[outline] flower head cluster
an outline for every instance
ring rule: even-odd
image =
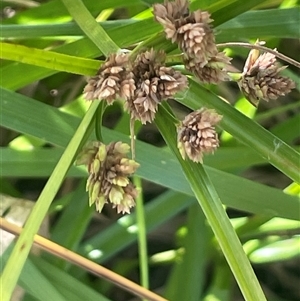
[[[274,54],[268,53],[264,53],[260,56],[258,50],[253,49],[250,52],[246,61],[241,79],[238,82],[239,86],[241,90],[249,101],[255,106],[257,106],[260,99],[264,99],[266,101],[276,99],[280,96],[283,96],[291,91],[291,89],[295,88],[295,83],[291,79],[282,76],[278,73],[288,67],[286,66],[279,67],[275,64],[276,62],[276,58]]]
[[[131,115],[132,119],[139,120],[144,124],[147,122],[152,122],[160,102],[172,96],[179,91],[187,87],[187,78],[179,72],[170,67],[165,67],[165,53],[162,51],[157,52],[152,49],[138,55],[134,62],[129,61],[128,54],[112,54],[100,68],[97,75],[89,79],[88,83],[84,89],[84,95],[87,100],[102,99],[106,100],[108,104],[112,104],[117,97],[121,97],[125,100],[125,108]]]
[[[222,116],[218,114],[213,110],[203,108],[193,112],[186,116],[177,129],[177,142],[179,150],[183,158],[189,157],[192,161],[197,162],[203,163],[203,157],[204,153],[213,153],[219,145],[218,137],[214,127],[222,118]]]
[[[132,118],[139,120],[144,124],[147,122],[152,122],[158,107],[158,105],[161,101],[170,97],[179,91],[187,87],[187,78],[179,72],[170,67],[164,66],[165,56],[164,51],[157,52],[152,49],[152,50],[141,53],[136,59],[134,63],[133,70],[136,88],[132,97],[125,102],[125,109],[130,113]]]
[[[105,99],[108,104],[112,104],[117,97],[121,97],[125,99],[132,97],[132,94],[135,88],[134,84],[133,75],[129,67],[130,63],[128,54],[122,53],[110,55],[100,68],[96,76],[89,78],[88,83],[84,89],[84,95],[87,100],[92,100],[99,99],[97,100]]]
[[[192,72],[200,81],[205,83],[216,84],[221,81],[225,81],[229,79],[225,66],[229,66],[231,58],[227,57],[224,52],[220,52],[214,57],[210,58],[209,62],[201,68],[201,63],[197,63],[195,60],[185,59],[185,65],[186,69]]]
[[[89,194],[89,202],[90,206],[95,203],[97,211],[100,213],[105,203],[111,203],[118,213],[130,213],[130,208],[135,206],[135,200],[137,196],[137,191],[134,186],[130,181],[128,177],[134,173],[139,166],[139,164],[133,160],[127,158],[126,154],[129,152],[129,147],[127,144],[120,142],[116,142],[106,145],[98,141],[92,141],[85,146],[79,155],[76,162],[77,165],[87,165],[89,176],[87,182],[86,189]]]
[[[168,39],[178,44],[184,55],[184,61],[187,69],[195,74],[202,82],[215,83],[228,79],[226,72],[226,68],[230,63],[230,59],[223,53],[219,53],[216,46],[214,33],[210,24],[213,20],[210,18],[210,14],[205,11],[197,10],[190,13],[188,6],[189,5],[188,0],[176,0],[172,2],[166,1],[162,4],[154,4],[154,15],[156,20],[161,23]]]

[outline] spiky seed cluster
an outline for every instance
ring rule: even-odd
[[[127,154],[129,151],[129,147],[127,144],[120,142],[116,142],[106,145],[98,141],[92,141],[85,146],[79,155],[76,162],[77,165],[87,165],[89,176],[87,182],[86,189],[89,194],[89,204],[90,206],[95,203],[97,211],[100,213],[105,203],[111,203],[118,213],[130,213],[130,208],[135,206],[135,200],[137,196],[137,191],[134,186],[130,181],[128,177],[134,173],[139,166],[139,164],[133,160],[127,158]]]
[[[295,83],[291,79],[282,76],[278,73],[288,67],[286,66],[279,67],[275,64],[276,62],[276,58],[274,54],[268,53],[264,53],[260,56],[258,50],[253,49],[250,52],[246,61],[242,77],[238,82],[239,86],[241,90],[249,101],[255,106],[257,106],[260,99],[264,99],[266,101],[277,99],[279,96],[283,96],[291,91],[291,89],[295,88]]]
[[[174,42],[178,43],[178,42],[181,37],[178,37],[178,33],[177,31],[179,27],[188,23],[184,20],[189,16],[189,11],[188,7],[189,3],[185,0],[177,0],[172,2],[164,1],[164,4],[154,4],[153,9],[153,13],[157,21],[162,24],[167,38]]]
[[[128,67],[130,63],[128,54],[122,53],[116,54],[111,54],[103,64],[99,70],[96,76],[89,78],[88,82],[84,89],[84,95],[87,100],[103,99],[107,101],[108,104],[112,104],[115,99],[119,97],[126,99],[132,97],[133,92],[135,88],[133,78],[133,74]]]
[[[187,87],[187,78],[179,72],[170,67],[166,67],[164,64],[165,58],[165,54],[162,52],[157,52],[152,49],[142,53],[135,59],[133,70],[136,88],[133,96],[125,102],[125,109],[130,113],[132,118],[139,120],[144,124],[147,122],[152,122],[155,116],[159,103],[175,94],[179,91]]]
[[[186,59],[184,60],[186,69],[190,71],[201,81],[205,83],[216,84],[221,81],[225,81],[230,79],[227,73],[226,66],[230,65],[231,58],[227,57],[223,52],[219,52],[215,57],[210,58],[209,62],[205,66],[201,67],[201,64],[199,64],[194,60]]]
[[[172,2],[166,1],[162,4],[154,4],[154,15],[156,20],[161,23],[168,39],[177,43],[184,54],[184,61],[187,69],[194,73],[201,81],[211,83],[218,83],[218,82],[228,78],[226,74],[226,68],[230,63],[230,59],[226,57],[224,53],[219,53],[215,43],[215,37],[210,23],[213,21],[208,12],[199,10],[192,12],[189,11],[189,2],[186,0],[176,0]]]
[[[121,97],[125,99],[125,108],[131,115],[132,119],[140,120],[143,124],[153,121],[159,102],[172,96],[181,90],[187,87],[187,78],[179,72],[170,67],[165,67],[165,53],[162,51],[158,52],[152,50],[141,53],[134,62],[129,61],[128,54],[112,54],[100,68],[96,76],[90,78],[84,90],[84,95],[87,100],[101,99],[105,99],[108,104],[112,104],[117,97]]]
[[[209,12],[198,10],[194,12],[190,12],[188,7],[190,3],[186,0],[176,0],[172,2],[166,1],[162,4],[154,4],[154,15],[156,20],[163,25],[167,38],[178,44],[180,48],[188,57],[197,59],[198,63],[202,62],[204,66],[210,57],[215,56],[218,52],[215,43],[214,35],[210,25],[211,21]]]
[[[202,108],[187,115],[177,129],[177,141],[178,147],[183,159],[186,159],[186,156],[193,161],[203,163],[203,157],[204,153],[213,153],[219,145],[218,137],[214,127],[222,118],[222,116],[218,114],[213,110]]]

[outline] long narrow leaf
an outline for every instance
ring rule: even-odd
[[[246,300],[249,301],[266,300],[262,290],[240,242],[223,207],[220,199],[210,179],[204,170],[202,165],[189,161],[184,161],[181,156],[177,147],[175,126],[167,111],[164,111],[160,108],[156,115],[156,123],[165,140],[170,148],[175,154],[194,193],[216,237],[225,257]]]
[[[172,272],[169,278],[166,294],[166,297],[170,300],[174,301],[191,300],[200,300],[203,293],[207,260],[209,256],[209,249],[212,233],[206,223],[205,217],[200,207],[196,204],[189,206],[187,226],[187,234],[184,238],[183,246],[184,248],[184,253],[180,259],[174,264]],[[184,277],[185,281],[182,281],[182,275],[186,275]]]
[[[49,177],[55,165],[64,150],[60,148],[37,148],[29,151],[21,151],[13,149],[9,147],[5,148],[0,148],[0,154],[2,159],[1,166],[1,175],[4,177],[26,177]],[[206,165],[223,171],[230,171],[228,172],[239,170],[255,165],[261,165],[266,164],[266,160],[260,157],[250,149],[246,147],[241,146],[239,147],[227,147],[221,148],[212,156],[208,156],[205,161]],[[84,173],[83,169],[78,167],[73,166],[68,173],[68,177],[81,177]],[[111,134],[104,135],[110,140],[112,140],[112,135],[116,134],[116,136],[123,140],[129,139],[127,136],[119,137],[120,132],[111,132]],[[168,153],[163,150],[164,155]],[[151,155],[152,147],[149,152]],[[106,134],[106,129],[103,130]],[[144,154],[143,150],[140,151]],[[138,146],[140,143],[138,140]]]
[[[5,22],[10,24],[15,23],[28,23],[29,20],[35,23],[45,22],[45,20],[49,20],[50,22],[54,20],[62,20],[71,19],[69,14],[66,8],[60,0],[55,0],[40,4],[40,6],[29,9],[18,13],[10,19],[6,19]],[[94,14],[96,14],[103,10],[110,8],[118,8],[126,6],[128,7],[140,4],[140,0],[127,0],[124,6],[124,0],[113,0],[115,1],[107,0],[98,1],[92,0],[85,0],[84,2],[88,10]]]
[[[299,25],[297,19],[300,13],[300,8],[298,7],[287,9],[275,9],[256,11],[248,11],[227,22],[220,25],[216,30],[220,31],[217,37],[217,42],[236,41],[243,39],[254,39],[258,38],[263,39],[266,37],[279,38],[284,38],[299,39]]]
[[[30,260],[27,260],[25,264],[24,268],[20,276],[19,283],[20,286],[27,291],[30,295],[34,297],[38,300],[51,301],[55,300],[60,301],[68,301],[64,297],[55,287],[35,266]],[[1,270],[7,261],[9,257],[10,249],[8,249],[1,257]],[[3,287],[1,282],[1,301],[3,296]]]
[[[83,36],[83,33],[79,26],[74,22],[67,23],[49,24],[50,23],[30,25],[26,24],[14,24],[0,25],[0,37],[4,39],[7,38],[27,39],[32,38],[47,37],[70,36]],[[118,20],[101,22],[99,23],[106,31],[132,24],[141,22],[137,20],[127,19],[124,20]]]
[[[257,11],[248,11],[216,27],[217,33],[216,37],[218,42],[232,41],[235,40],[269,37],[288,38],[294,39],[298,37],[298,26],[297,17],[300,12],[298,7],[287,9],[273,9]],[[75,23],[66,23],[50,24],[25,25],[18,25],[14,24],[0,25],[0,37],[5,38],[14,38],[23,39],[53,36],[53,37],[64,36],[79,36],[83,33]],[[113,29],[135,24],[138,25],[147,22],[152,24],[153,29],[157,28],[157,32],[161,30],[160,25],[151,18],[143,21],[134,20],[130,19],[126,20],[119,20],[100,22],[100,25],[109,32]]]
[[[300,154],[288,145],[255,122],[248,118],[218,97],[204,88],[199,84],[192,80],[190,80],[190,85],[188,90],[177,97],[177,100],[187,106],[194,110],[198,109],[202,106],[215,109],[220,114],[224,116],[221,123],[222,128],[239,140],[260,154],[263,158],[267,160],[278,169],[280,170],[293,180],[299,183],[300,181],[300,170],[299,166],[300,158]]]
[[[35,81],[57,73],[57,71],[21,63],[12,63],[1,68],[0,73],[7,75],[1,79],[1,86],[7,88],[15,90]],[[108,29],[107,32],[113,39],[118,41],[120,47],[126,47],[135,43],[139,42],[157,31],[158,24],[153,24],[153,20],[145,20],[133,24],[129,24],[125,26]],[[73,55],[75,52],[78,57],[96,57],[101,55],[101,50],[98,49],[93,42],[86,38],[84,38],[77,41],[51,49],[56,52]],[[14,81],[10,81],[13,77]],[[23,76],[25,73],[27,76]]]
[[[97,292],[86,285],[81,281],[73,277],[66,272],[52,265],[48,262],[40,258],[35,257],[31,257],[31,260],[34,264],[51,282],[56,289],[68,300],[77,301],[88,300],[108,301],[110,300]],[[57,299],[52,299],[53,301]]]
[[[99,102],[93,102],[74,135],[64,153],[60,159],[38,199],[37,202],[28,218],[27,222],[16,244],[1,276],[0,281],[3,285],[4,295],[3,301],[8,301],[11,297],[12,292],[16,284],[33,242],[34,235],[37,233],[42,221],[46,214],[51,203],[59,189],[62,182],[75,157],[76,154],[83,141],[85,136],[88,132],[95,113],[99,105]],[[69,0],[62,0],[78,24],[93,41],[105,55],[118,50],[117,46],[110,38],[103,29],[94,19],[80,0],[69,2]]]
[[[108,56],[109,54],[117,52],[119,48],[113,41],[103,28],[97,23],[81,0],[61,0],[75,21],[83,31],[98,48],[102,51],[104,55]]]
[[[7,43],[0,43],[1,52],[0,57],[3,59],[24,63],[47,68],[53,70],[66,72],[78,74],[83,75],[94,75],[97,71],[100,65],[99,61],[67,55],[39,49],[35,48],[31,48],[20,45],[13,44]]]
[[[68,170],[74,159],[76,153],[88,129],[98,106],[96,101],[85,116],[77,131],[74,135],[44,188],[37,201],[29,217],[22,233],[19,238],[5,267],[0,279],[2,285],[3,293],[2,300],[6,301],[10,300],[12,292],[16,284],[32,245],[34,236],[40,227],[41,223],[44,218],[51,203],[60,187],[61,184]]]
[[[80,119],[62,112],[57,109],[16,93],[2,89],[2,97],[0,100],[0,107],[3,114],[0,123],[3,126],[21,133],[28,134],[43,139],[47,142],[61,147],[65,147],[79,124]],[[226,205],[242,210],[264,214],[271,216],[279,216],[294,219],[298,219],[299,199],[285,194],[280,190],[269,187],[214,169],[207,167],[207,171],[217,189],[218,192],[224,196],[222,199]],[[151,145],[137,141],[136,149],[137,159],[141,166],[138,170],[137,174],[142,177],[151,181],[187,194],[192,194],[188,184],[181,173],[179,172],[180,168],[173,155],[167,150],[162,150]],[[129,138],[126,135],[110,130],[104,128],[103,133],[105,141],[121,140],[119,141],[129,142]],[[61,151],[57,155],[56,160],[52,161],[51,165],[47,165],[50,171],[59,158]],[[75,176],[83,176],[84,172],[80,169],[75,171],[73,168]],[[30,160],[32,155],[23,153]],[[11,153],[17,158],[17,154],[15,151]],[[40,150],[42,156],[44,150]],[[10,160],[14,160],[13,156]],[[3,168],[7,165],[3,164]]]
[[[93,258],[96,262],[102,263],[106,261],[116,254],[116,253],[132,244],[137,238],[137,219],[135,211],[133,214],[121,217],[118,221],[103,231],[98,233],[82,243],[79,249],[80,253],[87,257]],[[145,205],[146,221],[146,228],[148,233],[156,229],[165,222],[169,220],[188,207],[195,201],[194,197],[188,196],[172,191],[168,191],[155,198]]]

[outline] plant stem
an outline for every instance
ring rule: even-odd
[[[164,34],[160,33],[157,33],[151,36],[147,39],[140,43],[131,51],[130,55],[132,59],[135,59],[138,54],[142,51],[149,48],[149,47],[153,47],[156,43],[160,43],[160,42],[165,40],[165,38]]]
[[[267,301],[252,268],[248,259],[224,209],[220,199],[210,179],[203,168],[202,164],[197,164],[189,160],[185,161],[182,158],[176,145],[176,132],[175,127],[165,110],[169,111],[166,105],[161,105],[156,115],[155,122],[164,139],[177,158],[198,202],[202,209],[217,239],[219,244],[246,301]]]
[[[300,63],[287,56],[286,56],[283,54],[267,47],[258,44],[254,44],[239,42],[225,42],[227,43],[222,43],[215,45],[218,47],[241,47],[245,48],[254,49],[265,51],[270,53],[274,55],[284,61],[299,68],[300,68]]]
[[[135,123],[135,119],[131,117],[130,120],[130,134],[131,150],[131,154],[132,160],[135,160],[135,126],[134,128]]]
[[[137,198],[136,203],[136,210],[137,224],[138,232],[137,230],[138,238],[139,257],[140,275],[140,280],[141,284],[144,288],[148,288],[149,286],[148,260],[147,243],[145,213],[143,200],[142,195],[142,189],[141,180],[140,178],[135,176],[133,179],[133,181],[139,192],[139,196]]]
[[[101,101],[101,102],[98,108],[96,113],[95,128],[95,133],[97,140],[102,141],[103,143],[102,130],[101,132],[102,124],[102,119],[104,111],[106,106],[104,102],[105,101]]]

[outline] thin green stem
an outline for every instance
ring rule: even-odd
[[[147,39],[137,45],[130,54],[130,56],[134,59],[141,51],[146,49],[152,46],[156,43],[158,43],[161,41],[165,40],[165,36],[160,33],[156,33]]]
[[[135,138],[136,140],[135,133],[135,120],[134,118],[130,118],[130,134],[131,150],[131,156],[134,161],[135,159]]]
[[[141,180],[140,178],[135,176],[133,179],[133,181],[135,185],[139,191],[139,195],[137,198],[136,203],[136,210],[137,222],[138,232],[137,230],[138,238],[139,257],[140,275],[140,279],[141,285],[145,288],[149,288],[149,280],[148,261],[147,242],[147,238],[146,234],[147,232],[146,227],[145,214],[145,210],[142,195],[142,189]]]
[[[180,54],[176,54],[170,55],[167,56],[165,61],[168,66],[181,65],[183,65],[183,56],[180,52]]]
[[[21,272],[34,240],[34,236],[37,232],[43,220],[46,215],[51,203],[56,195],[66,174],[74,160],[77,151],[81,144],[81,143],[88,131],[90,124],[93,120],[94,115],[100,102],[94,102],[87,112],[78,128],[56,166],[44,188],[28,218],[23,231],[16,243],[16,244],[0,278],[0,282],[2,286],[2,301],[9,301],[14,288],[16,285]]]
[[[119,48],[100,25],[96,21],[85,6],[81,0],[61,0],[61,1],[74,19],[74,20],[82,30],[98,48],[102,51],[105,56],[108,56],[109,54],[118,52]]]
[[[81,0],[61,0],[66,7],[70,14],[78,25],[82,30],[99,49],[107,56],[112,53],[119,51],[119,47],[115,43],[109,36],[101,26],[94,18],[90,13]],[[105,109],[105,105],[102,101],[102,103],[98,110],[96,117],[96,126],[95,128],[96,136],[99,141],[103,141],[102,136],[101,130],[102,122],[102,116]]]
[[[100,14],[96,17],[96,21],[98,22],[105,21],[112,15],[115,10],[113,9],[104,9],[106,10],[102,10]]]
[[[214,259],[215,267],[212,278],[211,285],[207,290],[205,297],[204,296],[203,301],[209,301],[211,300],[211,296],[213,295],[215,300],[229,301],[231,296],[231,291],[232,277],[231,272],[224,258],[225,257],[219,257],[215,256]]]
[[[98,108],[96,113],[95,128],[95,134],[98,141],[102,141],[103,143],[102,130],[102,122],[103,116],[105,109],[106,105],[104,101],[101,101],[101,102]]]
[[[190,160],[184,161],[181,156],[177,148],[175,127],[166,111],[165,106],[160,106],[155,119],[156,124],[169,147],[173,151],[181,165],[184,173],[214,233],[225,257],[232,271],[246,301],[266,301],[265,297],[248,259],[224,209],[220,199],[210,179],[206,173],[202,165],[191,162]]]
[[[256,216],[251,216],[246,223],[240,226],[235,229],[236,233],[241,237],[244,235],[245,235],[250,232],[252,232],[256,230],[261,226],[272,219],[272,217],[265,216],[261,215],[254,215]]]

